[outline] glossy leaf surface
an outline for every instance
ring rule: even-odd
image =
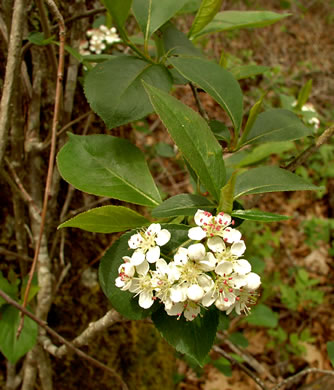
[[[189,32],[189,37],[193,37],[203,29],[214,17],[220,9],[222,4],[222,0],[202,0],[200,7],[195,17]]]
[[[81,136],[70,134],[70,139],[57,155],[58,168],[62,177],[76,188],[82,191],[96,195],[103,196],[107,196],[132,203],[150,206],[155,206],[161,203],[160,194],[149,171],[144,157],[141,151],[138,149],[127,140],[107,135],[97,135]]]

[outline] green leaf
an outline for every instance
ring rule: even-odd
[[[286,191],[311,190],[319,190],[323,187],[318,187],[307,182],[299,176],[288,171],[274,166],[264,166],[251,169],[242,174],[237,177],[234,197],[237,198],[243,195],[271,192]]]
[[[176,58],[170,58],[169,61],[184,77],[193,82],[203,89],[224,109],[231,119],[237,134],[238,132],[242,121],[243,109],[243,96],[239,85],[231,73],[217,64],[211,61],[205,59],[192,57],[178,57]]]
[[[122,27],[124,24],[130,11],[132,0],[103,0],[103,2],[108,11],[111,15],[118,27]]]
[[[229,143],[230,143],[231,137],[231,135],[228,129],[225,124],[217,120],[210,120],[209,123],[208,123],[217,140],[222,141]]]
[[[278,221],[287,220],[291,218],[292,217],[282,215],[265,212],[258,210],[235,210],[230,214],[234,217],[240,218],[240,219],[257,221],[266,222],[274,222]]]
[[[248,339],[240,332],[236,332],[229,335],[229,338],[232,343],[239,346],[243,348],[247,348],[249,344]]]
[[[199,9],[201,2],[201,0],[188,0],[186,3],[178,13],[178,15],[186,13],[194,13]]]
[[[225,31],[229,31],[237,29],[245,28],[264,27],[272,24],[290,15],[291,14],[281,14],[269,11],[222,11],[224,12],[219,12],[209,24],[197,34],[194,36],[197,37],[206,34],[216,32]]]
[[[299,92],[297,102],[296,108],[297,110],[301,110],[304,105],[307,101],[311,92],[312,86],[312,79],[311,79],[306,82],[306,83],[301,89]]]
[[[198,195],[188,194],[179,194],[168,199],[154,209],[152,211],[152,217],[163,218],[181,215],[186,216],[193,216],[198,209],[203,209],[209,211],[215,210],[215,205],[214,205],[204,197]]]
[[[236,165],[239,167],[244,167],[255,164],[261,161],[274,154],[281,154],[281,153],[295,148],[295,144],[291,141],[286,141],[282,142],[277,142],[261,144],[257,146],[245,157]]]
[[[229,70],[237,80],[239,80],[252,77],[258,75],[262,74],[267,71],[271,69],[271,68],[267,66],[249,65],[243,65],[245,66],[234,67],[230,69]]]
[[[231,375],[232,377],[232,369],[231,364],[226,358],[222,357],[219,358],[219,359],[212,361],[212,364],[221,372],[226,376],[230,377]]]
[[[157,113],[185,158],[199,177],[201,181],[207,189],[217,201],[219,199],[220,189],[224,184],[225,180],[225,169],[222,154],[222,149],[212,133],[205,120],[196,112],[165,92],[145,83],[145,88]]]
[[[160,31],[162,32],[162,38],[164,46],[165,52],[171,55],[186,55],[198,57],[202,57],[203,55],[201,51],[196,47],[194,45],[188,38],[184,33],[179,30],[171,23],[167,23],[161,27]]]
[[[271,109],[258,115],[258,116],[248,134],[244,142],[245,144],[250,143],[256,143],[273,142],[295,140],[312,135],[313,130],[305,126],[299,118],[295,114],[288,110],[282,109]]]
[[[259,100],[253,105],[251,109],[245,126],[240,139],[238,140],[237,145],[238,147],[244,143],[247,138],[250,131],[254,124],[254,123],[258,116],[260,112],[262,104],[265,94],[263,94]]]
[[[127,318],[134,320],[136,320],[148,317],[159,305],[155,304],[151,309],[145,310],[138,305],[138,298],[136,298],[134,294],[127,291],[123,291],[119,288],[115,286],[115,281],[118,276],[118,268],[124,262],[122,258],[124,256],[131,256],[133,252],[128,246],[128,241],[132,235],[136,233],[136,231],[130,231],[120,237],[108,250],[101,260],[99,268],[99,278],[102,289],[114,308],[121,314]],[[178,225],[166,224],[161,227],[166,228],[171,232],[171,239],[167,244],[161,247],[161,252],[166,256],[172,257],[179,246],[184,246],[190,243],[191,241],[188,237],[188,227],[184,225]]]
[[[186,354],[196,361],[201,366],[203,366],[205,359],[211,348],[216,335],[218,324],[218,315],[217,310],[207,310],[204,312],[202,317],[199,316],[192,321],[186,321],[183,316],[178,321],[177,317],[172,316],[168,316],[164,309],[160,308],[161,309],[153,313],[152,319],[156,327],[169,344],[171,344],[178,352]]]
[[[152,107],[140,81],[142,80],[155,85],[161,89],[167,91],[171,88],[172,79],[166,67],[159,65],[149,63],[136,57],[126,56],[119,56],[114,59],[96,65],[87,75],[85,79],[84,88],[87,99],[92,108],[103,120],[108,128],[113,128],[132,121],[140,119],[153,111]]]
[[[169,144],[162,142],[156,143],[154,147],[156,152],[159,156],[168,158],[175,157],[175,152],[172,146]]]
[[[140,28],[144,34],[147,40],[154,32],[171,18],[186,4],[187,0],[158,0],[160,1],[152,0],[133,0],[133,4],[132,8]]]
[[[28,38],[27,36],[28,41],[36,45],[40,46],[44,46],[49,44],[52,43],[55,37],[53,36],[50,37],[46,39],[43,32],[31,32],[30,34],[29,32]]]
[[[257,304],[256,306],[252,308],[251,313],[250,315],[245,318],[245,320],[249,323],[254,325],[267,327],[270,328],[274,328],[277,326],[278,322],[279,315],[271,310],[269,307],[263,304]]]
[[[197,34],[213,19],[220,9],[222,4],[222,0],[202,0],[200,7],[195,17],[188,35],[190,38],[195,36]]]
[[[106,54],[89,54],[91,55],[86,55],[82,56],[82,62],[86,62],[91,63],[89,62],[98,63],[104,62],[108,60],[114,59],[118,56],[114,55]]]
[[[231,213],[233,209],[233,201],[235,189],[235,184],[237,175],[236,171],[232,173],[232,174],[225,186],[221,189],[219,204],[217,211],[217,212],[221,212],[222,211],[226,213],[231,214]]]
[[[101,233],[108,233],[121,232],[143,226],[149,224],[148,220],[136,212],[128,208],[120,206],[113,206],[109,205],[89,210],[89,211],[82,213],[61,224],[58,228],[69,227],[76,227],[87,231]]]
[[[37,340],[38,328],[37,324],[33,320],[26,316],[24,322],[23,328],[19,338],[16,337],[16,333],[20,322],[20,318],[19,311],[15,308],[9,305],[4,305],[0,310],[0,314],[1,318],[0,323],[0,349],[4,356],[13,364],[14,364],[34,346]]]
[[[103,196],[107,196],[132,203],[149,206],[155,206],[161,203],[160,194],[149,171],[144,157],[141,151],[138,149],[127,140],[107,135],[97,135],[81,136],[69,134],[70,139],[60,151],[57,156],[58,168],[62,177],[76,188],[82,191],[96,195]]]
[[[0,272],[0,289],[3,291],[12,298],[15,300],[18,292],[18,289],[16,285],[9,282],[3,275],[1,271]],[[4,305],[6,302],[1,296],[0,298],[0,307],[3,303]]]
[[[334,367],[334,341],[331,341],[327,342],[327,350],[329,357],[330,360],[333,367]]]

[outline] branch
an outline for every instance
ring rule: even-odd
[[[260,378],[258,377],[250,370],[244,365],[235,359],[218,346],[214,345],[212,349],[222,355],[232,363],[238,365],[246,374],[252,378],[259,387],[263,390],[269,390]]]
[[[70,342],[65,339],[55,331],[51,328],[43,321],[30,312],[24,307],[19,304],[11,298],[0,289],[0,295],[7,303],[11,305],[30,318],[34,321],[51,335],[56,338],[56,339],[67,347],[67,348],[97,367],[101,368],[106,371],[114,377],[116,377],[121,384],[123,390],[129,390],[126,384],[117,372],[111,368],[98,361],[85,353],[76,347]]]
[[[5,77],[0,106],[0,167],[5,153],[8,133],[10,124],[12,104],[13,94],[21,61],[21,45],[23,32],[25,9],[25,0],[15,0],[12,21],[8,50],[8,59],[6,65]]]
[[[278,385],[271,389],[272,390],[277,390],[281,388],[283,386],[291,384],[293,382],[300,377],[304,376],[310,373],[321,373],[329,375],[334,375],[334,371],[329,370],[325,370],[316,368],[307,368],[296,374],[284,380],[278,384]]]
[[[199,110],[199,112],[203,118],[207,121],[209,121],[210,118],[209,117],[200,100],[197,90],[197,88],[190,82],[189,84],[191,88],[192,92],[196,102],[196,104]]]
[[[334,125],[332,125],[332,126],[325,130],[323,134],[317,138],[317,140],[310,146],[300,154],[291,162],[284,168],[290,171],[294,172],[298,166],[300,166],[313,154],[324,144],[329,142],[334,133]]]
[[[55,101],[54,112],[52,126],[52,135],[50,153],[48,169],[42,211],[39,235],[36,245],[33,263],[29,275],[29,279],[25,291],[23,307],[26,307],[34,273],[35,271],[42,241],[45,223],[48,202],[50,194],[56,147],[56,137],[60,107],[60,102],[62,93],[62,84],[64,64],[65,40],[65,27],[63,18],[53,0],[46,0],[51,9],[58,21],[60,31],[59,36],[60,42],[59,57],[57,79]],[[18,335],[21,333],[23,326],[24,316],[22,316],[17,333]]]

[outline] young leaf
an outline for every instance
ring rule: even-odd
[[[186,57],[178,57],[174,58],[170,58],[169,61],[184,77],[193,82],[203,89],[224,109],[231,119],[237,134],[241,125],[243,110],[243,96],[239,85],[230,72],[213,62],[202,58]]]
[[[254,124],[254,123],[258,116],[260,112],[262,105],[263,99],[265,95],[263,94],[259,100],[253,105],[251,109],[245,126],[240,139],[238,140],[237,145],[238,146],[242,145],[245,141],[247,138],[250,131]]]
[[[98,135],[80,136],[69,133],[70,139],[60,151],[57,156],[58,168],[62,177],[76,188],[95,195],[104,196],[109,196],[114,198],[132,203],[149,206],[155,206],[161,203],[160,194],[148,169],[143,153],[127,140],[107,135]]]
[[[195,17],[188,35],[190,38],[194,36],[202,30],[214,17],[220,9],[222,4],[222,0],[202,0],[200,7]]]
[[[0,322],[0,349],[4,356],[13,364],[14,364],[34,346],[37,340],[38,328],[37,324],[33,320],[26,316],[25,319],[23,328],[19,338],[16,337],[16,333],[19,325],[20,319],[19,311],[15,308],[9,305],[3,305],[0,310],[1,321]]]
[[[265,212],[258,210],[235,210],[230,214],[234,217],[240,218],[240,219],[257,221],[266,222],[274,222],[278,221],[287,220],[291,218],[292,217],[282,215]]]
[[[252,308],[251,313],[250,315],[245,318],[245,320],[249,323],[254,325],[267,327],[271,328],[275,328],[277,326],[279,317],[277,313],[273,312],[269,307],[263,304],[257,304],[256,306]]]
[[[305,126],[297,116],[289,110],[281,109],[271,109],[258,115],[247,136],[244,140],[244,144],[253,143],[275,142],[295,140],[312,135],[313,130],[310,128]]]
[[[144,84],[155,110],[168,130],[174,141],[177,145],[206,188],[213,196],[217,200],[219,199],[220,189],[225,184],[225,169],[222,154],[222,149],[206,122],[201,116],[178,100],[165,92],[145,83]]]
[[[204,197],[198,195],[188,194],[180,194],[170,198],[165,201],[159,206],[152,210],[152,217],[163,218],[181,215],[192,216],[195,214],[198,209],[203,209],[209,211],[214,210],[216,206],[214,205]]]
[[[106,61],[95,66],[87,75],[85,79],[84,88],[87,99],[92,108],[103,120],[108,128],[113,128],[132,121],[140,119],[153,111],[152,107],[140,81],[144,80],[159,87],[160,89],[168,91],[171,87],[172,79],[166,67],[161,65],[151,64],[136,57],[126,56],[119,56],[111,60]],[[115,77],[115,75],[121,75],[121,77]]]
[[[29,42],[36,45],[41,46],[47,45],[53,42],[54,38],[54,36],[52,36],[46,39],[43,32],[30,32],[27,38]]]
[[[222,357],[218,359],[213,361],[212,360],[212,364],[221,372],[226,376],[230,377],[231,375],[232,377],[232,369],[231,364],[226,358]]]
[[[186,4],[187,0],[158,0],[160,1],[152,0],[133,0],[133,4],[132,6],[133,12],[142,31],[145,36],[145,39],[147,39],[160,27],[170,19]]]
[[[202,317],[199,316],[192,321],[186,321],[183,316],[178,321],[177,317],[172,316],[168,316],[164,309],[160,308],[161,309],[153,313],[152,319],[156,327],[169,344],[171,344],[178,352],[186,354],[196,361],[201,366],[203,366],[205,358],[210,351],[216,335],[219,319],[217,310],[207,310],[204,312]]]
[[[103,0],[103,2],[108,11],[119,28],[121,28],[124,24],[130,11],[132,0]]]
[[[107,205],[109,206],[98,207],[82,213],[61,224],[58,228],[69,227],[76,227],[87,231],[101,233],[106,233],[121,232],[143,226],[149,224],[148,220],[136,212],[128,208],[121,206],[117,206]]]
[[[208,123],[217,140],[227,142],[225,143],[230,143],[231,137],[230,131],[228,129],[225,124],[217,120],[210,120]]]
[[[207,26],[194,36],[195,37],[210,33],[222,31],[230,31],[235,29],[260,27],[264,27],[272,24],[290,15],[291,14],[281,14],[269,11],[224,11],[216,14],[214,18]]]
[[[236,180],[235,195],[234,194],[235,199],[243,195],[271,192],[286,191],[309,190],[319,190],[323,187],[318,187],[307,182],[299,176],[288,171],[274,166],[263,166],[261,167],[253,168],[239,175]]]
[[[226,184],[221,190],[220,197],[219,205],[217,211],[217,212],[221,212],[222,211],[226,213],[231,214],[231,213],[233,209],[233,203],[235,188],[235,184],[237,175],[237,171],[233,172],[230,178]]]

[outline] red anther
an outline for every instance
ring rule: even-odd
[[[223,239],[225,243],[226,242],[227,242],[228,239],[226,237]]]
[[[203,218],[201,218],[200,221],[201,223],[203,220]]]
[[[156,300],[158,298],[154,296],[153,298],[152,296],[152,300]]]
[[[227,281],[225,279],[223,283],[226,285],[227,283]]]
[[[206,226],[209,224],[205,223],[202,225]]]
[[[219,215],[223,216],[224,214],[224,212],[220,212]]]
[[[226,302],[228,302],[228,298],[225,297],[224,300]]]
[[[233,289],[231,288],[230,287],[229,292],[233,292]]]
[[[201,228],[205,231],[207,231],[207,229],[205,228]]]
[[[228,228],[229,229],[224,229],[228,232],[232,231]]]
[[[218,223],[219,222],[221,225],[222,223],[222,219],[219,219]]]
[[[210,233],[210,236],[213,237],[215,235],[212,233]]]
[[[220,226],[216,226],[216,230],[218,231],[222,228]]]
[[[235,223],[235,221],[233,219],[231,224],[234,225]]]
[[[236,297],[236,300],[239,301],[240,299],[240,297]]]
[[[195,316],[193,313],[192,318],[196,318],[196,314]]]
[[[227,221],[226,222],[225,220],[224,225],[227,225]]]
[[[219,293],[222,293],[223,291],[223,289],[221,289],[220,288]]]
[[[232,280],[232,277],[231,277],[229,278],[228,279],[228,280]]]

